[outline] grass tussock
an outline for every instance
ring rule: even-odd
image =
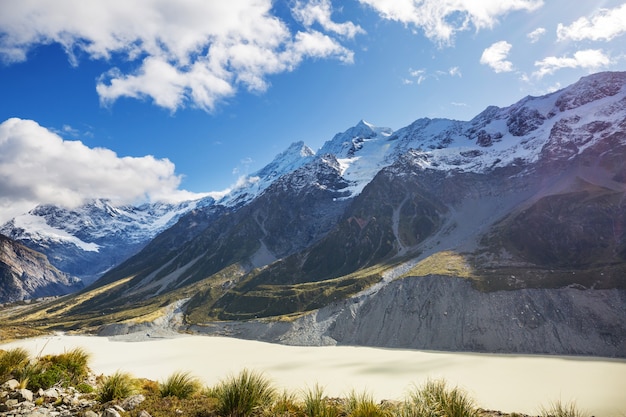
[[[250,370],[244,369],[242,372],[223,381],[215,388],[215,393],[217,394],[218,404],[217,410],[219,415],[234,417],[245,417],[261,411],[270,407],[276,398],[277,392],[269,380],[261,374]]]
[[[5,381],[12,378],[18,379],[23,372],[23,369],[30,363],[30,355],[27,350],[20,348],[16,348],[6,351],[0,351],[0,381]]]
[[[159,392],[162,398],[170,396],[177,397],[181,399],[185,399],[190,397],[200,390],[201,386],[199,380],[188,372],[175,372],[163,382],[159,384]]]
[[[471,398],[462,390],[459,387],[449,388],[444,380],[429,380],[423,385],[412,391],[405,402],[402,415],[405,417],[479,417],[478,409]]]
[[[88,363],[91,355],[81,348],[77,348],[57,355],[47,355],[33,359],[25,349],[17,348],[6,351],[0,351],[0,381],[4,382],[9,379],[15,379],[19,381],[21,386],[30,390],[47,389],[55,385],[67,386],[71,385],[78,386],[87,375],[89,371]]]
[[[309,388],[304,391],[303,413],[307,417],[337,417],[339,414],[339,410],[337,404],[325,396],[324,389],[318,383],[313,388]]]
[[[457,387],[449,387],[444,380],[431,380],[410,390],[404,401],[390,401],[376,402],[370,393],[352,391],[344,398],[328,398],[323,387],[317,384],[296,394],[284,391],[280,394],[263,374],[245,369],[238,374],[223,380],[213,386],[202,386],[199,379],[187,372],[176,372],[162,382],[134,378],[129,374],[121,371],[101,378],[95,391],[88,364],[91,355],[80,348],[60,354],[32,358],[25,349],[18,348],[5,351],[0,350],[0,384],[10,379],[17,379],[21,388],[36,389],[71,385],[79,392],[84,393],[97,400],[94,410],[101,411],[109,402],[119,403],[134,394],[142,394],[145,399],[138,408],[128,413],[129,417],[138,417],[144,411],[153,417],[178,417],[182,416],[201,417],[339,417],[479,417],[491,414],[481,411],[464,391]],[[590,415],[579,410],[574,403],[563,403],[558,401],[540,409],[540,417],[587,417]],[[510,417],[519,415],[513,412]]]
[[[584,412],[579,409],[574,402],[564,403],[559,400],[552,403],[547,407],[542,406],[540,409],[540,417],[587,417],[590,415]]]
[[[352,417],[392,417],[393,415],[392,409],[383,407],[383,405],[375,402],[373,396],[369,393],[365,392],[357,393],[356,391],[352,391],[347,398],[345,408],[345,412]]]
[[[98,400],[103,403],[109,402],[115,400],[122,400],[136,393],[137,391],[137,381],[133,378],[131,374],[122,371],[118,371],[112,375],[105,377],[98,388],[97,393]]]

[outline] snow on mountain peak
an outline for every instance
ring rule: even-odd
[[[301,141],[293,143],[284,151],[279,154],[266,166],[251,175],[241,179],[231,192],[222,198],[219,203],[226,206],[236,206],[241,204],[245,204],[260,194],[276,180],[286,174],[294,171],[312,160],[316,153]]]

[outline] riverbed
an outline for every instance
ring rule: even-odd
[[[626,360],[580,357],[538,356],[438,352],[346,346],[300,347],[221,337],[182,335],[175,337],[158,337],[142,334],[132,338],[109,338],[93,336],[58,335],[22,340],[0,345],[1,350],[20,346],[28,349],[33,356],[59,353],[80,346],[92,354],[90,366],[95,373],[109,375],[120,369],[136,376],[161,381],[176,371],[189,371],[209,386],[245,368],[262,372],[279,388],[294,392],[321,384],[328,396],[343,396],[353,391],[360,392],[367,391],[377,399],[402,400],[409,389],[430,379],[444,378],[450,385],[464,388],[481,408],[537,415],[541,407],[556,401],[575,402],[578,408],[597,417],[626,417]]]

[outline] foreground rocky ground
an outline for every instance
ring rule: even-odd
[[[178,399],[172,398],[169,402],[162,404],[163,408],[154,411],[155,403],[142,394],[135,394],[123,399],[102,403],[98,401],[94,392],[84,393],[73,387],[64,387],[58,386],[45,390],[40,389],[36,392],[21,387],[20,382],[14,379],[7,381],[0,386],[0,417],[63,417],[70,416],[93,417],[121,417],[126,416],[149,417],[156,415],[189,416],[201,416],[220,415],[208,410],[201,411],[197,409],[197,404],[192,405],[190,410],[184,408],[185,404]],[[485,410],[478,407],[476,417],[505,417],[509,416],[524,417],[530,417],[524,414],[514,413],[510,414],[492,410]],[[88,379],[95,391],[97,387],[97,378],[91,374]],[[327,399],[330,403],[340,404],[347,400],[338,398]],[[271,414],[266,411],[260,415],[299,415],[304,416],[309,414],[293,414],[289,413]],[[383,401],[380,407],[398,405]],[[390,412],[386,414],[366,414],[369,415],[382,415],[393,416]],[[356,415],[356,413],[348,414],[340,413],[336,415]],[[166,409],[174,405],[173,409]],[[152,413],[145,408],[151,409]]]

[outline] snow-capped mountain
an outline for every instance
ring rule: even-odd
[[[243,179],[240,184],[236,185],[233,190],[221,199],[220,198],[219,204],[230,207],[239,207],[248,203],[259,195],[276,180],[284,175],[294,171],[312,160],[316,153],[301,141],[291,144],[286,150],[275,157],[273,161],[255,173]]]
[[[40,205],[27,213],[16,217],[3,225],[0,229],[1,233],[47,256],[51,263],[60,270],[83,280],[86,285],[91,283],[103,273],[115,266],[142,248],[159,233],[170,227],[184,214],[193,209],[211,205],[215,201],[209,197],[201,200],[189,201],[175,204],[167,203],[148,203],[137,206],[123,205],[115,205],[105,199],[97,199],[72,209],[51,205]]]
[[[626,209],[626,72],[593,74],[566,88],[541,97],[527,97],[506,108],[490,107],[469,121],[422,118],[398,130],[377,127],[364,121],[334,136],[315,153],[299,141],[220,200],[188,212],[136,254],[110,270],[77,297],[62,314],[79,316],[81,326],[100,326],[112,311],[111,320],[132,319],[136,311],[184,301],[185,318],[191,329],[287,343],[345,343],[410,348],[626,356]],[[67,232],[68,245],[85,248],[81,253],[99,254],[104,244],[78,233],[79,227]],[[287,316],[287,320],[261,320]]]
[[[337,134],[315,153],[301,142],[294,143],[264,168],[247,178],[242,185],[218,203],[229,206],[251,201],[281,176],[294,171],[313,159],[329,154],[334,156],[340,165],[342,177],[349,183],[350,198],[358,195],[382,168],[389,166],[410,150],[415,157],[421,159],[422,168],[443,171],[486,172],[497,167],[533,163],[556,152],[567,153],[569,158],[580,153],[600,140],[623,129],[616,121],[626,117],[622,100],[625,75],[621,73],[600,73],[583,79],[568,88],[540,97],[527,97],[509,107],[501,108],[491,106],[470,121],[422,118],[405,127],[395,131],[386,127],[377,127],[363,120],[345,131]]]

